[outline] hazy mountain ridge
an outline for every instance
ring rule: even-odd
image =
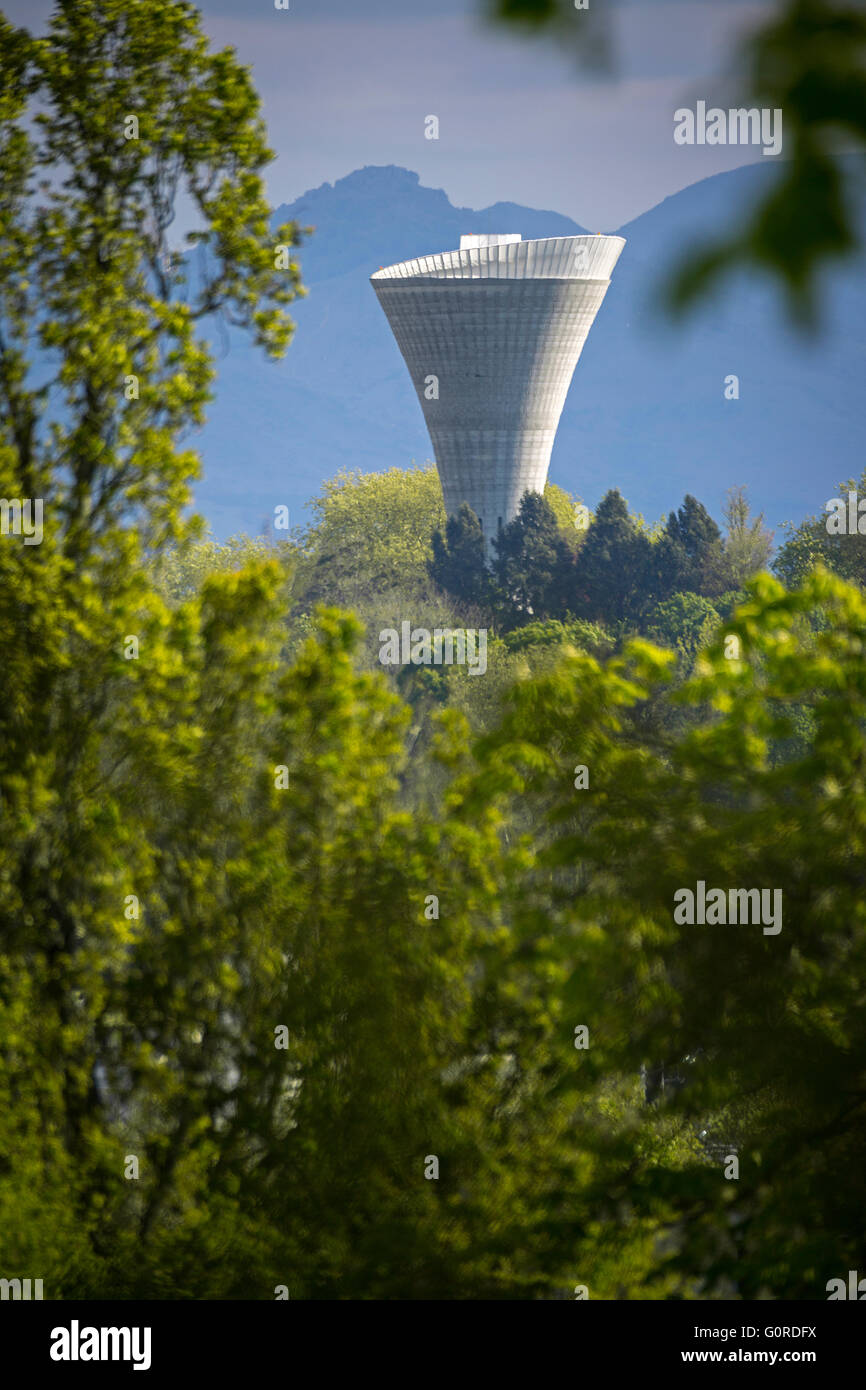
[[[786,322],[769,287],[741,280],[675,329],[655,315],[650,305],[662,275],[697,234],[716,233],[775,177],[774,166],[754,165],[692,185],[620,229],[627,243],[575,374],[554,448],[550,477],[595,504],[606,488],[618,485],[635,508],[656,517],[692,490],[717,514],[727,486],[743,482],[771,525],[820,508],[839,479],[861,471],[860,446],[864,422],[862,366],[866,320],[866,286],[862,260],[828,275],[827,331],[817,342],[801,341]],[[578,234],[586,229],[559,214],[503,203],[478,211],[454,208],[443,191],[422,187],[416,174],[394,167],[367,167],[276,209],[275,225],[291,217],[316,228],[299,253],[308,297],[292,307],[298,331],[283,363],[266,363],[235,334],[215,337],[219,376],[207,424],[196,440],[206,467],[195,500],[220,537],[240,529],[257,532],[279,502],[289,504],[294,521],[325,479],[343,468],[379,469],[431,457],[431,448],[411,382],[368,280],[380,265],[457,245],[461,232],[518,231],[524,238]],[[733,372],[740,379],[740,400],[724,400],[724,378]]]

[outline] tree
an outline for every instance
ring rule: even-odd
[[[602,498],[577,559],[573,604],[575,611],[595,621],[617,621],[636,616],[646,599],[645,584],[652,551],[647,536],[638,530],[619,491],[614,488]]]
[[[553,507],[538,493],[526,492],[522,497],[518,513],[502,530],[493,543],[495,550],[494,571],[505,602],[524,622],[530,618],[562,616],[566,610],[570,579],[573,568],[573,553],[559,529]]]
[[[670,276],[667,299],[676,313],[713,289],[734,270],[744,267],[777,278],[793,318],[803,326],[816,326],[820,317],[820,277],[823,267],[853,255],[861,244],[859,164],[866,142],[866,20],[861,7],[832,0],[788,0],[748,42],[748,87],[762,106],[785,113],[784,160],[779,180],[727,239],[715,238],[693,252]]]
[[[700,502],[687,493],[682,507],[676,512],[671,512],[659,545],[659,566],[662,577],[662,598],[673,592],[691,592],[712,595],[735,587],[724,553],[720,529]]]
[[[469,603],[481,604],[490,599],[491,585],[486,560],[484,538],[479,519],[467,504],[463,502],[458,512],[447,517],[444,538],[440,530],[434,531],[432,539],[433,558],[428,562],[430,576],[438,586],[447,592]]]
[[[690,669],[698,651],[707,644],[719,626],[720,615],[711,602],[694,592],[676,594],[654,606],[647,615],[646,631],[651,640],[676,650],[686,661]]]
[[[54,500],[66,554],[86,548],[86,537],[111,529],[119,515],[148,522],[145,543],[178,530],[177,514],[188,499],[187,480],[197,469],[194,455],[173,448],[181,431],[201,421],[213,372],[194,326],[217,313],[227,314],[273,356],[283,353],[293,328],[284,310],[300,289],[299,269],[289,252],[301,240],[295,223],[270,231],[260,171],[270,160],[250,79],[229,53],[209,55],[192,11],[168,0],[130,10],[116,0],[60,0],[49,35],[36,43],[4,22],[4,44],[14,58],[4,77],[7,110],[5,163],[2,363],[5,400],[12,424],[16,466],[28,495],[45,480],[46,455],[65,462],[70,477]],[[193,292],[187,262],[167,242],[177,193],[182,189],[204,225],[186,238],[203,251]],[[66,412],[48,449],[39,431],[49,405],[56,412],[61,400]],[[39,351],[40,386],[22,378],[23,363]],[[32,136],[21,122],[29,101],[40,104]],[[44,188],[40,205],[26,195],[36,178]],[[63,183],[50,177],[62,167]]]
[[[359,470],[345,471],[324,483],[322,494],[311,502],[313,520],[301,536],[295,597],[310,607],[319,601],[353,603],[394,588],[413,590],[426,583],[431,555],[431,529],[446,523],[440,483],[434,464],[407,470],[396,468],[366,475]]]
[[[505,634],[503,642],[509,652],[523,652],[533,648],[554,649],[566,644],[573,645],[596,656],[610,652],[615,644],[612,638],[599,626],[580,619],[574,619],[566,623],[553,619],[528,623]]]
[[[845,519],[844,529],[837,529],[829,499],[824,515],[813,515],[806,518],[797,526],[787,525],[790,533],[772,563],[774,571],[790,588],[798,587],[819,564],[852,583],[866,586],[866,534],[860,531],[861,517],[857,517],[856,530],[849,526],[849,494],[854,493],[859,500],[866,497],[866,469],[858,482],[852,478],[837,486],[836,497]]]
[[[591,518],[588,508],[575,496],[548,480],[545,484],[543,496],[553,512],[560,532],[572,550],[576,552],[584,538]]]
[[[723,587],[740,587],[757,572],[767,567],[773,544],[773,534],[764,526],[764,515],[752,516],[744,487],[736,487],[728,490],[723,516],[726,523],[726,532],[724,540],[724,565],[719,579],[728,581]]]
[[[625,1107],[612,1122],[622,1153],[599,1119],[586,1142],[602,1159],[605,1183],[597,1198],[625,1241],[640,1223],[655,1223],[662,1238],[640,1296],[660,1296],[667,1280],[688,1297],[826,1299],[827,1281],[864,1266],[866,1247],[859,1217],[865,1189],[862,974],[866,954],[864,729],[866,725],[866,614],[861,593],[820,569],[792,594],[767,574],[750,581],[748,600],[718,634],[678,697],[687,707],[712,713],[655,748],[635,740],[626,712],[651,698],[666,676],[664,655],[641,641],[603,669],[589,657],[571,654],[553,674],[515,690],[504,724],[482,746],[485,776],[510,791],[516,807],[532,807],[534,851],[530,873],[518,875],[514,915],[523,939],[570,972],[563,994],[573,1018],[592,1019],[595,1040],[573,1082],[576,1103],[601,1079],[611,1091],[650,1057],[678,1063],[686,1083],[659,1107]],[[721,889],[727,915],[733,889],[751,903],[745,918],[677,915],[685,891],[698,895]],[[694,1137],[705,1130],[739,1154],[740,1181],[726,1181],[723,1162]],[[786,760],[771,756],[776,741],[794,734],[792,707],[811,716]],[[575,793],[570,775],[577,748],[590,770],[590,791]]]
[[[156,553],[153,563],[154,581],[162,595],[170,602],[175,603],[187,600],[201,591],[204,581],[211,575],[228,572],[239,572],[251,564],[277,558],[289,569],[290,565],[286,552],[290,547],[275,548],[260,536],[254,539],[244,535],[234,535],[222,544],[214,540],[206,531],[199,539],[192,538],[165,547]]]
[[[195,532],[182,514],[199,461],[178,442],[201,419],[214,372],[197,326],[224,312],[272,356],[284,352],[293,330],[285,308],[300,290],[294,223],[271,232],[261,172],[270,159],[250,77],[229,52],[210,54],[191,7],[162,0],[141,8],[110,0],[60,0],[44,40],[0,23],[0,494],[44,503],[44,533],[32,547],[4,537],[0,550],[0,772],[3,868],[0,877],[0,998],[6,1091],[4,1150],[23,1159],[2,1174],[3,1260],[46,1270],[48,1286],[110,1291],[109,1263],[123,1262],[138,1236],[146,1248],[165,1202],[180,1212],[208,1163],[185,1148],[194,1116],[201,1142],[209,1120],[191,1098],[206,1091],[222,1062],[221,1025],[206,1033],[231,993],[214,908],[202,885],[225,871],[226,853],[213,854],[201,818],[222,819],[229,845],[238,808],[223,774],[246,756],[239,704],[269,669],[268,640],[278,642],[275,566],[209,584],[200,604],[170,612],[150,583],[149,564],[167,540]],[[168,229],[181,191],[200,221],[187,241],[204,249],[194,292],[184,259],[169,267]],[[168,966],[186,929],[186,973],[158,979],[163,1001],[148,1000],[139,988],[151,946],[164,934]],[[123,1155],[130,1150],[148,1158],[141,1187],[123,1177]],[[185,822],[172,846],[169,807]],[[202,923],[213,933],[204,949]]]

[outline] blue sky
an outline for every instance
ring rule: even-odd
[[[289,11],[276,11],[272,0],[202,0],[203,26],[217,47],[232,46],[253,71],[277,159],[269,172],[269,194],[276,205],[366,164],[398,164],[419,172],[423,184],[444,189],[454,204],[477,208],[502,200],[556,210],[597,231],[611,231],[674,192],[709,175],[763,158],[759,148],[675,145],[673,111],[700,98],[726,107],[741,97],[736,49],[744,35],[774,11],[770,0],[590,0],[594,21],[609,25],[617,69],[607,77],[582,70],[568,48],[489,24],[483,17],[484,0],[290,0]],[[47,0],[0,0],[0,6],[9,19],[38,30],[51,7]],[[439,140],[424,139],[424,120],[429,114],[439,117]],[[575,10],[576,27],[586,17]]]

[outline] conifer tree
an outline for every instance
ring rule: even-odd
[[[646,597],[645,588],[651,552],[650,543],[644,534],[638,530],[619,491],[614,488],[602,498],[578,555],[576,570],[577,610],[594,621],[620,620],[638,613]]]
[[[505,526],[494,542],[495,552],[494,569],[503,600],[513,608],[524,622],[532,618],[559,617],[565,615],[574,564],[574,556],[558,525],[553,509],[541,494],[525,492],[517,516]]]
[[[447,517],[444,537],[440,530],[434,531],[432,539],[433,556],[429,564],[430,576],[438,586],[448,593],[467,602],[481,604],[489,599],[491,591],[490,577],[486,562],[484,539],[479,519],[465,501],[456,513]]]

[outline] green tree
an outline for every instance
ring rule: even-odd
[[[547,987],[506,931],[499,801],[475,807],[467,724],[450,710],[441,725],[437,754],[452,780],[444,807],[410,816],[399,804],[409,712],[379,675],[357,671],[357,622],[326,610],[293,662],[282,662],[288,601],[285,567],[247,547],[166,550],[194,529],[181,518],[196,460],[178,441],[205,407],[212,364],[192,325],[225,308],[272,353],[284,349],[290,329],[282,310],[298,281],[272,243],[260,173],[267,159],[254,91],[230,53],[210,55],[187,5],[61,4],[44,42],[4,27],[0,106],[0,491],[46,501],[41,545],[6,537],[0,547],[0,1154],[1,1266],[40,1271],[49,1297],[271,1298],[278,1283],[306,1296],[512,1296],[542,1292],[571,1276],[570,1228],[549,1242],[548,1217],[589,1167],[553,1078],[570,1065],[569,1037]],[[209,284],[176,299],[162,259],[173,192],[185,183],[202,218]],[[346,515],[347,563],[364,553],[356,485],[340,480],[321,503],[328,522]],[[394,567],[416,531],[383,526],[378,538]],[[426,568],[431,507],[419,505],[418,572]],[[56,172],[42,209],[28,198],[31,178]],[[40,349],[54,356],[44,390],[30,371]],[[131,107],[139,116],[138,142],[123,130]],[[431,1154],[442,1164],[436,1181],[424,1177]],[[29,99],[43,124],[27,124]]]
[[[849,493],[854,492],[859,499],[866,496],[866,469],[857,483],[853,478],[838,485],[835,497],[843,502],[846,516],[845,531],[828,530],[831,519],[830,512],[809,516],[796,526],[788,524],[789,535],[774,559],[773,570],[791,588],[799,586],[818,564],[823,566],[850,582],[866,587],[866,535],[860,533],[859,524],[856,532],[849,530],[847,523]]]
[[[606,493],[599,505],[578,556],[574,584],[572,610],[595,621],[619,621],[636,617],[646,598],[646,580],[653,551],[649,539],[635,524],[629,513],[627,504],[616,488]]]
[[[359,471],[345,471],[324,483],[322,494],[311,502],[313,520],[301,534],[296,597],[309,607],[319,601],[349,604],[393,588],[412,590],[425,585],[432,556],[431,533],[434,528],[444,529],[446,518],[436,466],[432,464],[407,470],[394,467],[381,473],[365,474]]]
[[[539,618],[561,616],[566,612],[570,582],[574,561],[573,552],[560,531],[553,508],[541,494],[526,492],[522,497],[518,513],[502,530],[493,543],[495,548],[494,571],[503,600],[513,620],[526,621],[531,617]]]
[[[447,517],[444,536],[440,530],[433,532],[432,543],[433,556],[428,565],[430,576],[436,584],[447,592],[468,602],[480,604],[489,601],[491,590],[490,579],[486,561],[484,539],[479,519],[467,504],[463,502],[458,512]]]
[[[660,596],[665,597],[672,592],[691,592],[711,595],[733,588],[733,577],[724,551],[720,529],[700,502],[687,493],[682,508],[671,512],[657,551],[661,579]]]
[[[155,554],[153,566],[154,580],[162,595],[172,602],[181,601],[199,593],[204,582],[211,575],[228,572],[238,572],[250,564],[278,557],[288,567],[286,552],[291,548],[281,545],[277,550],[261,537],[253,539],[244,535],[234,535],[221,545],[206,533],[199,539],[192,538],[164,547]]]
[[[571,644],[594,655],[608,653],[614,646],[613,639],[599,626],[577,618],[566,623],[553,619],[528,623],[505,634],[503,639],[506,649],[512,652],[525,651],[534,648],[557,648],[565,644]]]
[[[576,551],[582,542],[591,518],[589,510],[578,497],[548,480],[545,484],[543,496],[553,512],[560,532],[572,550]]]
[[[536,826],[533,870],[521,875],[515,918],[550,958],[551,972],[566,961],[571,972],[564,988],[573,1018],[592,1019],[595,1041],[574,1090],[633,1074],[646,1058],[665,1058],[684,1069],[686,1084],[661,1106],[621,1110],[610,1117],[623,1148],[617,1158],[608,1129],[596,1122],[587,1143],[603,1162],[597,1212],[607,1211],[623,1242],[641,1221],[664,1235],[646,1274],[658,1297],[672,1278],[680,1296],[825,1299],[827,1281],[863,1264],[866,1253],[860,1217],[864,1179],[861,986],[866,930],[862,898],[866,795],[862,766],[866,707],[866,613],[861,593],[819,569],[792,594],[766,574],[750,582],[748,599],[698,661],[693,679],[677,695],[687,707],[713,711],[655,750],[634,738],[627,710],[651,697],[665,673],[662,654],[639,642],[603,671],[590,658],[573,654],[550,676],[516,692],[508,718],[483,746],[486,775],[511,789],[517,807],[533,806]],[[710,889],[765,891],[767,914],[737,926],[676,920],[683,889],[696,893],[700,880]],[[725,1181],[722,1160],[694,1137],[703,1130],[739,1152],[739,1181]],[[590,771],[589,791],[575,795],[569,775],[575,748]],[[799,735],[782,762],[773,756],[777,742]],[[795,730],[797,709],[810,717]]]
[[[745,489],[740,486],[728,490],[723,514],[726,525],[723,562],[719,578],[722,582],[722,589],[734,586],[739,588],[756,573],[766,568],[773,548],[773,534],[765,527],[763,513],[752,517]]]
[[[161,1044],[171,1035],[174,1061],[195,1096],[200,1071],[192,1035],[206,1027],[212,981],[191,979],[211,951],[213,975],[221,971],[219,932],[204,948],[202,881],[223,871],[204,837],[188,859],[161,839],[174,803],[192,820],[227,813],[232,799],[218,765],[234,763],[239,694],[258,680],[279,576],[272,566],[208,589],[200,606],[169,611],[151,586],[147,566],[162,544],[196,529],[181,518],[198,458],[178,442],[203,416],[213,372],[206,344],[195,331],[216,313],[226,313],[272,356],[283,353],[293,329],[284,309],[300,289],[294,223],[271,233],[261,171],[271,159],[249,76],[229,51],[210,53],[191,7],[159,0],[143,9],[108,0],[60,0],[44,39],[0,25],[0,493],[45,504],[41,545],[0,545],[0,630],[5,655],[0,680],[0,811],[3,823],[0,922],[4,1067],[9,1105],[2,1148],[22,1161],[2,1174],[3,1262],[45,1270],[48,1289],[108,1290],[107,1264],[148,1236],[171,1179],[195,1183],[194,1164],[183,1171],[183,1135],[207,1121],[170,1081]],[[141,995],[138,983],[150,927],[175,935],[196,923],[188,938],[190,977],[177,981],[170,1023]],[[205,248],[196,290],[190,290],[183,259],[169,266],[168,230],[181,192],[200,222],[187,241]],[[127,1152],[146,1158],[141,1186],[122,1177]],[[189,990],[190,1014],[172,1012]]]
[[[524,622],[530,617],[556,617],[566,613],[570,576],[574,566],[574,555],[559,529],[552,507],[538,492],[524,492],[517,515],[503,527],[493,544],[496,554],[493,566],[503,600],[510,611]]]
[[[698,651],[705,646],[718,627],[720,619],[719,613],[710,601],[693,592],[676,594],[654,606],[647,615],[646,626],[647,635],[654,641],[675,650],[691,665]]]

